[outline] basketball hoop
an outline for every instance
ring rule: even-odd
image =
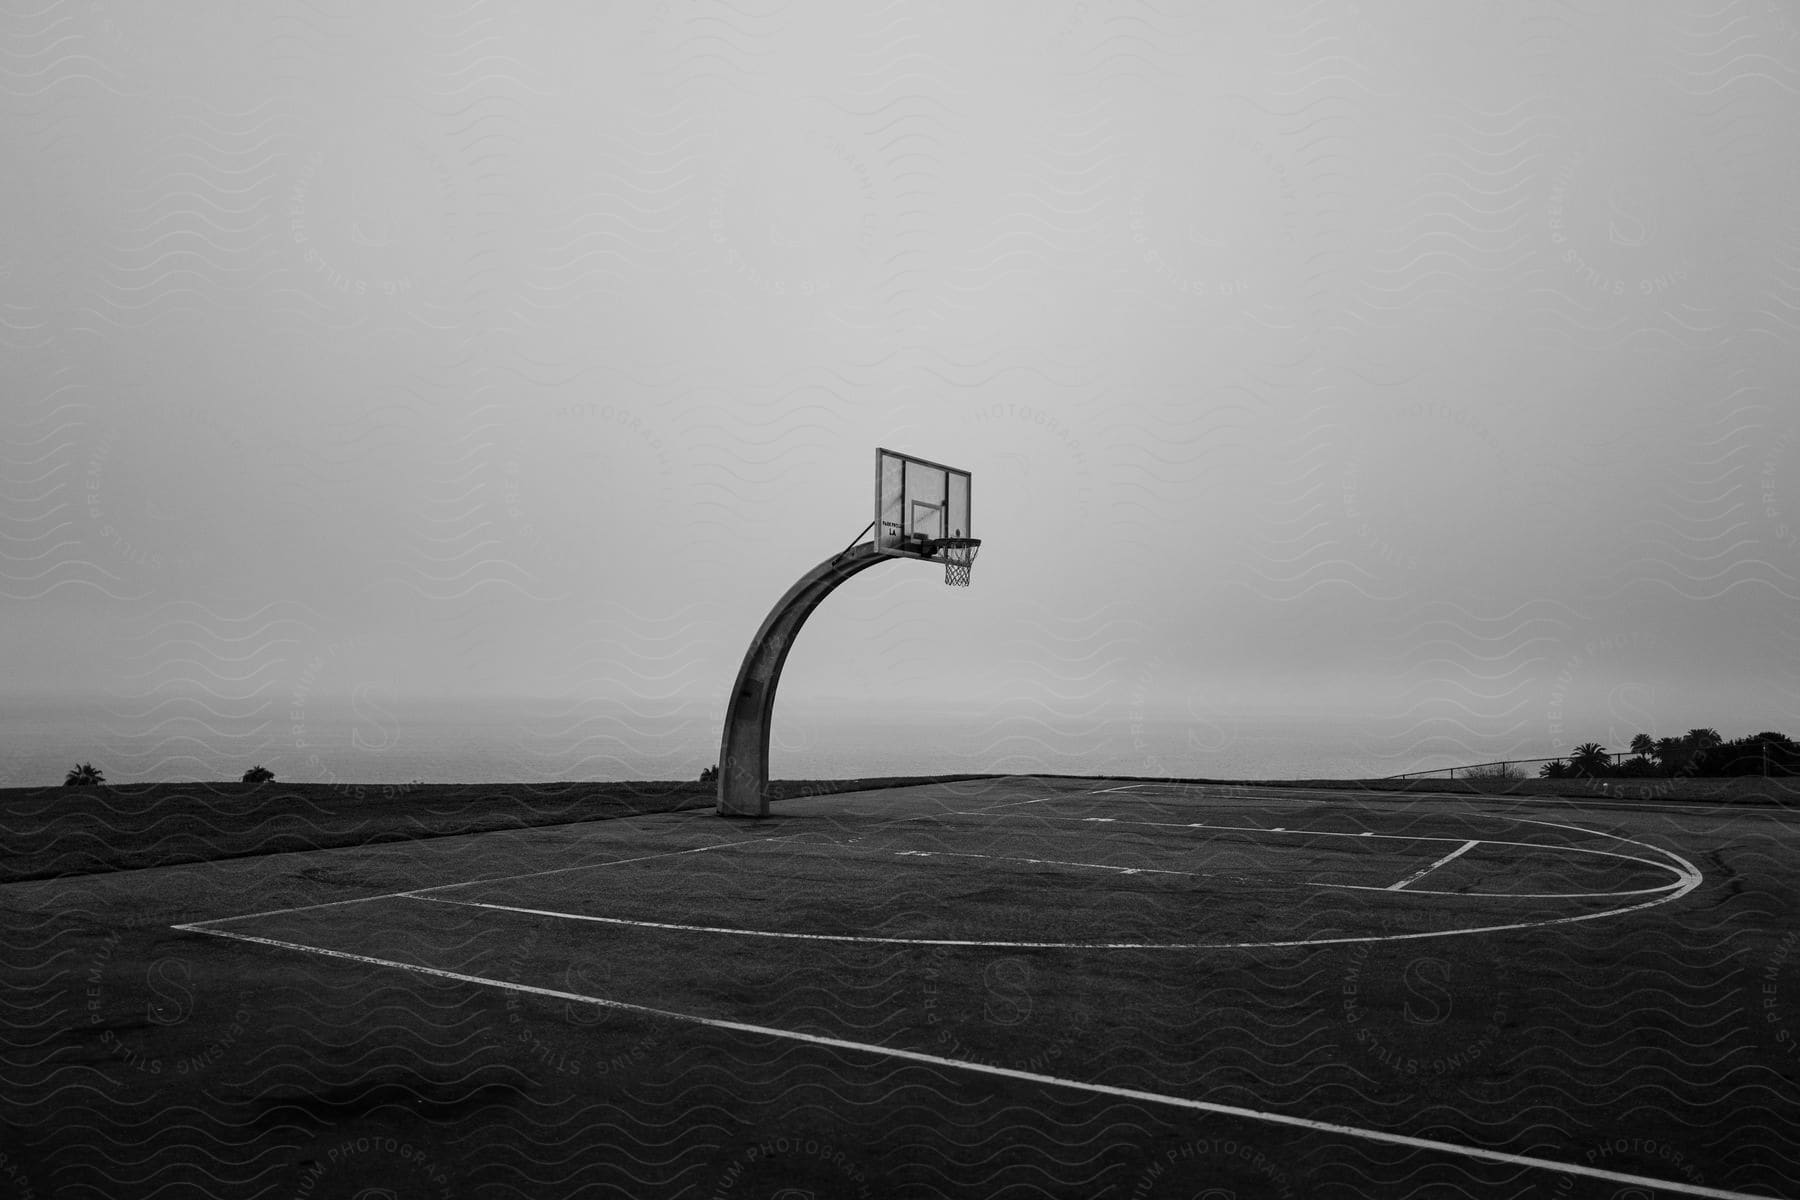
[[[941,555],[945,565],[945,585],[969,587],[972,566],[981,545],[981,539],[961,537],[936,539],[933,549]]]

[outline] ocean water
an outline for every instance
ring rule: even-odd
[[[596,781],[693,778],[716,761],[723,709],[711,701],[672,704],[659,711],[602,702],[383,700],[363,698],[338,703],[314,702],[302,713],[279,703],[248,711],[220,711],[217,702],[166,700],[154,704],[50,699],[0,701],[0,786],[54,785],[75,762],[92,761],[112,783],[237,779],[253,764],[265,765],[284,781],[346,783]],[[1101,717],[795,704],[779,710],[771,741],[771,772],[776,778],[831,778],[965,772],[1162,775],[1226,778],[1364,777],[1475,760],[1471,751],[1398,740],[1373,724],[1316,717],[1263,717],[1195,725],[1190,721],[1141,713]]]

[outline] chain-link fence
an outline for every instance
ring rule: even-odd
[[[1394,775],[1384,778],[1397,779],[1459,778],[1472,779],[1536,778],[1540,765],[1555,762],[1571,764],[1571,755],[1539,758],[1508,759],[1482,763],[1414,771]],[[1615,773],[1623,761],[1640,757],[1629,752],[1607,752],[1608,769]]]

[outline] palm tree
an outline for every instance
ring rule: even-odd
[[[1594,777],[1606,774],[1610,765],[1610,757],[1605,748],[1596,743],[1588,742],[1575,747],[1571,754],[1570,761],[1571,767],[1576,774]]]
[[[66,775],[63,783],[63,787],[85,787],[101,785],[105,782],[102,771],[86,761],[74,766]]]
[[[1637,733],[1631,740],[1629,749],[1632,753],[1646,759],[1655,757],[1656,751],[1656,741],[1648,733]]]
[[[1542,765],[1539,770],[1540,777],[1546,779],[1562,779],[1568,777],[1568,765],[1561,760],[1553,760]]]
[[[1716,729],[1701,727],[1690,729],[1681,739],[1691,750],[1696,751],[1719,746],[1723,744],[1723,739]]]
[[[1699,759],[1705,751],[1723,744],[1723,739],[1715,728],[1697,727],[1676,738],[1660,738],[1656,743],[1658,761],[1666,774],[1675,775],[1686,774],[1697,769]]]

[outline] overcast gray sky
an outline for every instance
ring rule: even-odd
[[[1785,4],[850,2],[436,5],[15,3],[0,18],[1,688],[148,707],[197,692],[235,714],[368,689],[393,711],[424,697],[551,696],[715,719],[748,638],[781,591],[869,521],[877,444],[972,469],[974,532],[986,542],[968,594],[909,562],[860,575],[820,610],[792,656],[782,694],[876,714],[901,701],[1014,721],[1154,770],[1133,731],[1153,719],[1193,723],[1203,744],[1279,717],[1354,725],[1395,770],[1715,725],[1730,735],[1800,724],[1800,406],[1794,394],[1800,298],[1800,10]]]

